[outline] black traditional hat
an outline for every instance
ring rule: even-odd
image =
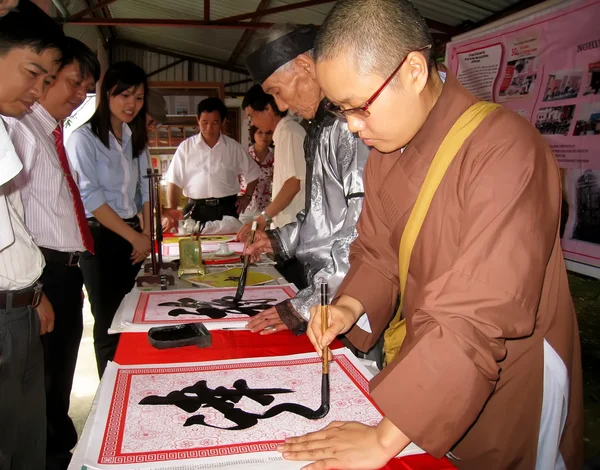
[[[315,39],[318,31],[317,27],[313,25],[305,25],[271,42],[266,44],[248,56],[246,60],[246,66],[253,80],[258,83],[261,84],[280,67],[284,65],[295,58],[299,55],[313,48]]]

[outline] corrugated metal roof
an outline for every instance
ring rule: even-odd
[[[116,28],[119,38],[182,54],[224,62],[228,60],[243,34],[243,29],[219,29],[184,27],[127,26]],[[500,11],[517,4],[521,0],[414,0],[414,4],[426,18],[451,26],[457,26],[467,21],[477,23]],[[167,2],[163,0],[118,0],[110,5],[109,9],[113,18],[203,19],[204,2],[200,0],[180,0]],[[334,2],[264,16],[261,21],[265,22],[307,24],[321,24]],[[210,19],[214,20],[255,11],[261,0],[210,0]],[[292,0],[271,0],[267,7],[272,8],[300,2]],[[238,57],[237,64],[243,64],[244,53]],[[71,0],[76,3],[84,0]]]

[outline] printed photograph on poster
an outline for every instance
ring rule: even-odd
[[[544,94],[543,101],[552,101],[576,98],[578,96],[582,81],[583,72],[579,71],[560,71],[558,72],[553,72],[549,74]]]
[[[508,62],[505,70],[504,77],[499,90],[499,101],[503,101],[528,97],[534,92],[535,88],[534,84],[537,76],[537,57],[528,57]]]
[[[568,182],[568,170],[564,168],[560,168],[561,181],[562,193],[561,216],[560,221],[560,238],[563,239],[565,234],[565,230],[568,222],[569,216],[570,203],[569,199]]]
[[[537,115],[535,126],[541,134],[550,135],[568,135],[569,129],[574,115],[575,105],[568,105],[570,106],[547,107],[539,109]]]
[[[493,93],[502,60],[503,48],[502,43],[489,46],[457,54],[458,64],[457,77],[464,87],[480,100],[494,102]]]
[[[569,183],[571,190],[571,196],[575,205],[570,211],[574,217],[571,224],[570,238],[574,240],[600,245],[600,170],[585,169],[587,170],[570,170],[570,179]]]
[[[587,85],[584,92],[584,96],[591,95],[595,95],[600,93],[600,61],[592,63],[588,64],[588,74]]]
[[[578,107],[578,114],[574,132],[574,136],[595,136],[600,135],[600,101],[595,103],[583,104]]]

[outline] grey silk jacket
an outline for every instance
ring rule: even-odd
[[[334,296],[349,268],[349,247],[358,234],[355,227],[361,212],[364,193],[363,172],[370,150],[360,139],[349,131],[346,122],[338,119],[324,109],[324,102],[321,102],[315,118],[310,122],[304,144],[306,163],[306,186],[305,209],[297,214],[297,221],[268,232],[274,246],[276,254],[282,262],[295,257],[303,266],[308,287],[298,292],[296,297],[277,306],[277,311],[288,328],[297,333],[302,332],[310,315],[310,307],[320,304],[320,284],[322,280],[328,282],[330,299]]]

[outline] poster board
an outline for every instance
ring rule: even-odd
[[[598,19],[600,15],[600,0],[574,0],[565,2],[547,2],[530,11],[455,38],[446,47],[446,65],[476,97],[501,104],[529,120],[545,138],[556,156],[560,168],[563,187],[563,210],[560,229],[563,252],[570,269],[600,278],[600,36],[598,32]]]

